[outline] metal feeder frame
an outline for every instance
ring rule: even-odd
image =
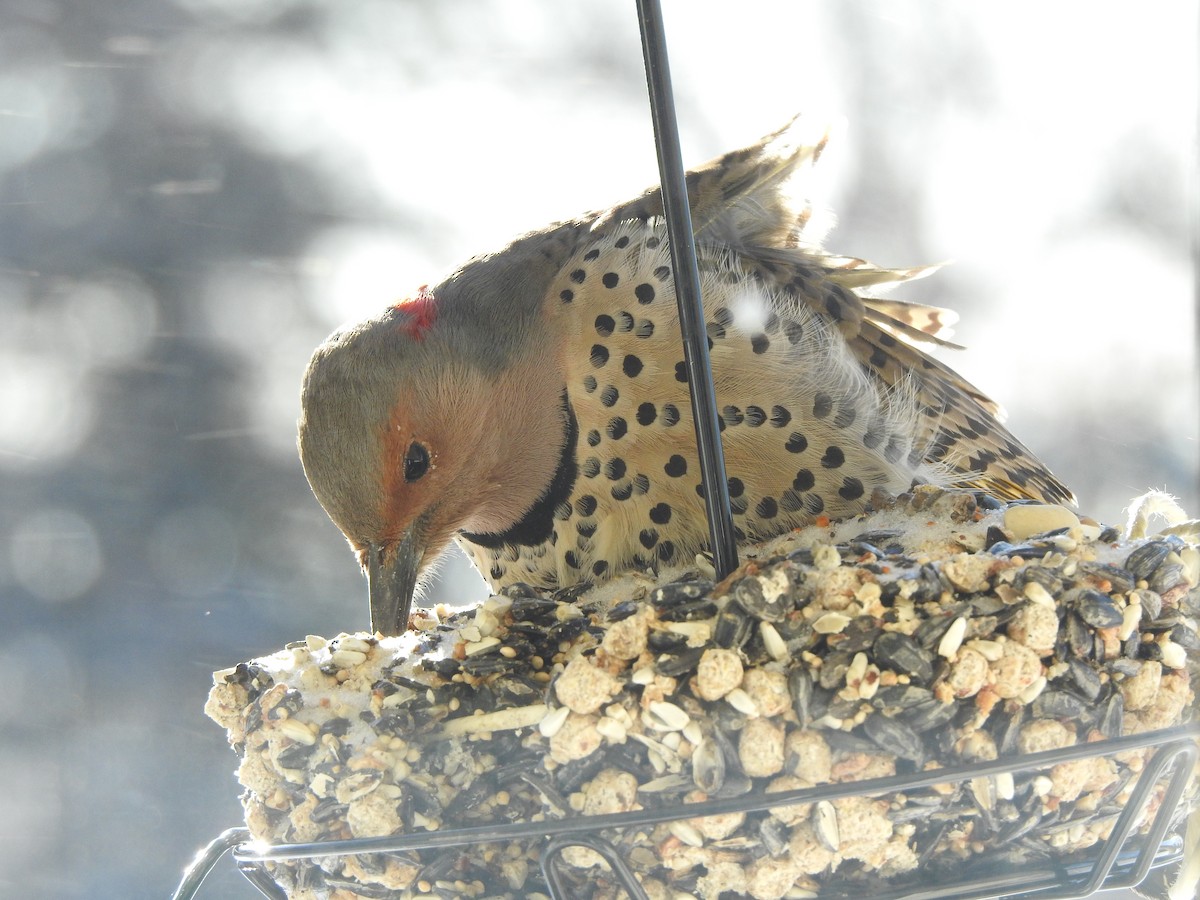
[[[398,854],[517,840],[545,841],[538,858],[552,897],[561,900],[571,897],[559,867],[562,850],[579,845],[599,852],[611,866],[613,878],[633,900],[649,899],[615,846],[600,833],[615,829],[644,827],[677,820],[742,812],[766,811],[795,804],[901,792],[998,775],[1043,769],[1065,762],[1156,748],[1134,782],[1132,791],[1109,836],[1090,851],[1061,861],[1051,859],[1009,870],[973,874],[967,865],[962,877],[932,885],[908,883],[898,878],[894,887],[869,893],[856,884],[849,894],[829,887],[821,892],[822,900],[973,900],[996,897],[1026,897],[1035,900],[1070,900],[1087,897],[1099,890],[1137,886],[1152,868],[1172,864],[1184,858],[1180,839],[1166,839],[1200,755],[1200,725],[1192,724],[1130,736],[1103,740],[1031,754],[914,773],[765,794],[760,792],[677,807],[532,822],[475,826],[375,838],[264,846],[253,842],[246,827],[228,829],[206,847],[190,865],[171,900],[192,900],[209,871],[230,850],[244,876],[268,899],[286,900],[287,894],[277,886],[264,865],[269,862],[374,853]],[[1134,837],[1134,831],[1144,824],[1146,805],[1165,780],[1159,807],[1144,837]]]
[[[649,900],[633,872],[604,831],[644,827],[677,820],[739,812],[761,812],[794,804],[916,790],[930,786],[1049,767],[1064,762],[1154,748],[1108,838],[1088,852],[1063,861],[1047,860],[1006,871],[973,874],[967,865],[963,877],[934,885],[907,883],[902,878],[880,892],[821,890],[821,900],[929,900],[1025,897],[1031,900],[1075,900],[1102,890],[1138,886],[1152,868],[1178,863],[1185,856],[1181,838],[1168,835],[1200,754],[1200,724],[1192,724],[988,762],[952,766],[932,771],[766,794],[757,793],[670,808],[542,821],[466,827],[378,838],[262,846],[252,841],[248,828],[231,827],[205,847],[186,870],[171,900],[192,900],[220,858],[229,851],[246,879],[270,900],[288,900],[265,867],[268,862],[373,853],[402,853],[517,840],[541,841],[540,868],[553,898],[565,900],[571,895],[562,871],[562,852],[569,847],[586,847],[600,854],[610,866],[612,879],[634,900]],[[738,567],[711,365],[707,344],[693,233],[659,0],[636,0],[675,284],[714,566],[720,580]],[[1135,836],[1156,786],[1166,782],[1156,815],[1143,838]]]

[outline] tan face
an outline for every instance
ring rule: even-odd
[[[393,634],[406,625],[391,618],[393,607],[406,616],[413,584],[459,531],[500,534],[519,522],[545,491],[556,472],[565,433],[561,379],[540,351],[493,373],[456,359],[448,346],[432,337],[409,347],[401,366],[386,354],[346,354],[337,340],[313,359],[303,393],[300,446],[306,474],[320,503],[346,536],[371,581],[373,621]]]
[[[356,414],[341,418],[319,415],[311,402],[301,426],[301,451],[308,477],[319,500],[348,539],[369,582],[372,626],[384,634],[398,634],[406,629],[413,591],[419,576],[443,550],[465,512],[462,498],[471,496],[468,479],[460,478],[464,454],[456,450],[468,436],[452,426],[457,417],[431,413],[428,398],[399,388],[400,402],[356,405],[353,393],[342,392],[334,406],[354,409]]]
[[[415,528],[415,536],[422,550],[421,569],[433,561],[458,531],[500,533],[515,524],[543,493],[554,474],[563,437],[563,424],[559,412],[561,387],[545,375],[544,367],[531,364],[529,373],[518,367],[493,380],[474,370],[443,371],[441,379],[401,393],[381,431],[377,489],[372,534],[347,534],[359,556],[370,543],[387,547]],[[527,376],[536,373],[537,388],[531,390]]]
[[[455,467],[442,466],[443,446],[453,446],[453,439],[438,422],[408,414],[399,404],[381,430],[380,441],[382,449],[378,474],[380,482],[374,521],[380,523],[374,533],[367,535],[347,535],[363,567],[367,569],[366,553],[371,545],[387,549],[398,543],[414,526],[418,545],[423,549],[417,570],[422,570],[441,552],[450,536],[446,531],[444,506]]]

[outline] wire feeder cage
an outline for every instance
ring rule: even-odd
[[[714,800],[678,807],[489,826],[477,826],[375,838],[266,846],[253,842],[248,828],[228,828],[201,851],[187,869],[171,900],[193,900],[211,869],[230,851],[243,876],[266,898],[287,899],[265,866],[270,862],[375,853],[410,856],[420,850],[440,850],[507,841],[538,841],[540,869],[552,898],[566,900],[572,895],[563,873],[562,853],[568,847],[585,847],[598,853],[610,867],[612,880],[633,900],[649,898],[606,832],[715,815],[762,812],[791,805],[900,792],[1046,769],[1061,763],[1145,750],[1153,751],[1131,785],[1129,801],[1115,818],[1109,836],[1081,855],[1014,864],[984,856],[961,870],[961,876],[929,884],[917,872],[868,889],[863,885],[822,887],[821,900],[924,900],[1023,897],[1050,900],[1087,897],[1100,890],[1128,888],[1141,884],[1153,869],[1165,869],[1186,860],[1181,830],[1184,794],[1200,759],[1200,722],[1172,728],[984,762],[869,780]],[[636,0],[670,246],[702,479],[713,488],[704,493],[711,545],[718,578],[723,578],[737,567],[737,555],[702,307],[694,242],[659,0]],[[1153,820],[1147,823],[1147,809],[1158,798]]]

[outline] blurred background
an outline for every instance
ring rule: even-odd
[[[0,742],[0,896],[25,898],[167,897],[195,849],[240,818],[234,756],[202,709],[212,672],[312,633],[330,635],[367,626],[366,588],[347,547],[310,494],[293,449],[299,379],[311,350],[341,321],[372,311],[523,231],[628,197],[658,179],[632,2],[316,0],[0,0]],[[1188,219],[1196,214],[1197,4],[1163,0],[1107,14],[1091,3],[821,2],[667,2],[665,11],[686,161],[695,163],[754,140],[800,110],[841,124],[816,194],[840,219],[829,246],[891,266],[951,260],[948,268],[900,294],[962,312],[956,338],[970,349],[942,357],[1007,406],[1013,430],[1076,490],[1085,513],[1119,524],[1126,502],[1152,485],[1170,490],[1199,515],[1195,279]],[[461,561],[449,561],[426,597],[444,601],[479,596],[481,582]],[[228,864],[213,876],[202,897],[258,897]]]

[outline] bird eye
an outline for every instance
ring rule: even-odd
[[[413,482],[424,476],[429,469],[430,461],[429,453],[425,446],[417,442],[413,442],[406,452],[404,459],[404,478],[406,482]]]

